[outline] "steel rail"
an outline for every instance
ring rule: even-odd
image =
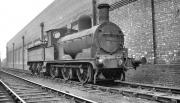
[[[178,91],[180,90],[177,88],[163,87],[159,86],[155,86],[143,84],[139,84],[139,87],[138,84],[134,83],[129,83],[133,85],[125,86],[128,87],[128,88],[125,89],[120,87],[119,88],[109,87],[102,86],[91,84],[84,84],[82,85],[81,83],[74,81],[66,81],[62,79],[58,78],[54,79],[49,77],[42,77],[48,79],[49,79],[66,83],[78,85],[85,88],[85,89],[90,90],[100,90],[100,91],[112,93],[117,94],[121,94],[127,96],[135,97],[139,98],[146,99],[154,101],[158,101],[164,103],[180,103],[180,97],[179,95],[179,98],[175,97],[174,97],[170,94],[176,94],[180,95],[180,93]],[[130,86],[130,88],[135,88],[139,90],[137,91],[135,91],[128,89]],[[149,87],[153,87],[152,88],[150,91],[149,89],[148,91]],[[127,82],[120,82],[122,83],[127,84]],[[170,90],[162,90],[165,89],[166,89],[166,88]],[[162,89],[159,88],[164,88]],[[147,90],[143,90],[146,89],[147,89]],[[169,91],[171,90],[172,92]],[[125,87],[124,85],[123,87]]]
[[[102,91],[107,92],[118,94],[123,94],[121,95],[136,97],[140,98],[145,99],[156,101],[164,103],[180,103],[180,95],[178,95],[178,97],[175,95],[170,94],[172,93],[161,91],[162,92],[157,92],[153,90],[152,91],[148,90],[143,90],[143,88],[136,88],[140,90],[131,90],[131,88],[127,89],[129,88],[124,89],[126,88],[120,88],[122,87],[117,88],[109,87],[100,86],[96,85],[89,84],[85,85],[84,86],[88,88],[97,89]],[[130,85],[129,87],[131,87]]]
[[[13,90],[9,88],[9,86],[5,84],[1,79],[0,82],[1,83],[3,87],[5,87],[8,92],[15,101],[19,103],[26,103],[21,97],[16,94]]]
[[[42,88],[43,89],[50,90],[50,91],[59,95],[61,95],[69,99],[70,97],[72,101],[73,99],[74,101],[80,103],[78,102],[83,103],[97,103],[97,102],[81,97],[77,96],[73,94],[62,91],[49,87],[42,84],[39,84],[34,82],[21,77],[16,75],[14,75],[5,71],[1,70],[0,71],[2,72],[15,77],[22,80],[27,82],[38,86]]]
[[[145,84],[135,83],[121,81],[117,80],[116,82],[117,82],[121,85],[128,86],[136,88],[149,89],[151,89],[155,91],[166,92],[174,94],[180,94],[180,88],[171,87],[167,87],[156,85]]]
[[[156,86],[144,84],[132,83],[124,82],[120,82],[119,80],[119,84],[123,86],[117,88],[113,87],[109,87],[97,85],[91,84],[81,84],[80,82],[74,81],[66,81],[60,78],[57,78],[55,79],[48,76],[36,76],[38,77],[47,79],[54,80],[58,82],[62,82],[64,83],[77,85],[82,87],[82,89],[86,90],[101,90],[99,91],[107,92],[115,94],[121,94],[127,96],[135,97],[145,99],[156,101],[158,101],[164,103],[180,103],[180,95],[179,90],[178,88],[174,88],[166,87]],[[173,96],[175,94],[177,94],[179,97],[179,99],[176,95],[175,97]],[[129,90],[132,89],[135,88],[134,90]],[[123,87],[127,87],[128,88],[123,88]],[[167,88],[167,90],[163,90],[166,89]],[[116,82],[118,82],[117,80]],[[149,89],[150,87],[150,91]]]

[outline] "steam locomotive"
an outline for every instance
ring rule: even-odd
[[[86,83],[91,82],[95,83],[100,80],[125,80],[125,71],[130,68],[136,68],[140,64],[145,62],[145,58],[142,58],[142,60],[136,60],[132,58],[128,58],[128,49],[124,47],[124,35],[121,29],[115,24],[109,21],[109,10],[110,6],[107,4],[101,4],[98,6],[99,12],[99,24],[95,26],[91,27],[91,18],[86,15],[81,16],[78,21],[78,25],[79,29],[78,31],[71,29],[64,28],[54,29],[47,31],[47,35],[40,45],[38,45],[28,48],[28,60],[29,70],[34,74],[40,75],[40,74],[53,76],[53,78],[57,77],[61,77],[66,80],[78,79],[82,83]]]

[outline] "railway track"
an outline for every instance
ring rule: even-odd
[[[166,87],[155,85],[157,86],[153,85],[147,84],[134,83],[121,81],[117,80],[118,81],[114,81],[120,84],[118,85],[129,87],[135,88],[148,89],[153,91],[164,92],[172,94],[180,94],[180,88],[174,87]]]
[[[125,88],[129,88],[132,90],[123,91],[121,92],[125,92],[134,96],[138,97],[142,97],[144,98],[153,100],[158,101],[165,103],[180,103],[180,88],[170,87],[158,86],[147,84],[133,83],[127,82],[117,81],[119,80],[115,81],[119,83],[118,88],[120,87]],[[117,88],[116,86],[115,88]]]
[[[14,103],[18,102],[21,103],[25,103],[24,100],[23,100],[14,92],[13,91],[13,90],[8,87],[1,79],[0,82],[0,103]]]
[[[119,84],[115,86],[110,86],[108,87],[103,85],[103,86],[98,85],[88,84],[82,86],[82,84],[78,82],[74,81],[65,81],[61,79],[57,78],[55,79],[48,77],[44,77],[44,76],[40,78],[43,78],[51,80],[62,83],[62,82],[70,85],[74,85],[73,88],[77,88],[75,87],[80,86],[82,91],[85,91],[104,94],[107,93],[115,94],[133,97],[141,98],[150,100],[165,103],[180,103],[180,88],[174,88],[159,86],[150,85],[144,84],[132,83],[117,81],[115,81]]]
[[[101,90],[106,92],[107,91],[111,93],[117,94],[121,94],[126,96],[130,96],[139,98],[151,100],[153,101],[157,101],[163,103],[180,103],[180,88],[172,88],[166,87],[156,86],[141,84],[132,83],[124,82],[118,82],[119,84],[117,86],[113,87],[107,87],[94,85],[85,85],[85,87],[87,86],[87,88],[91,88]]]
[[[72,94],[61,91],[48,87],[44,85],[41,85],[36,83],[22,78],[11,74],[6,72],[2,72],[1,70],[0,75],[1,79],[2,78],[5,83],[3,84],[7,84],[7,85],[13,92],[21,101],[19,101],[17,102],[24,103],[77,103],[96,103],[96,102],[83,98],[77,96]],[[5,103],[4,101],[3,103]]]

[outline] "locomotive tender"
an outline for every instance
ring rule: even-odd
[[[95,83],[99,80],[125,80],[125,71],[130,68],[135,68],[141,63],[143,63],[144,58],[140,61],[136,61],[132,58],[128,58],[128,50],[124,46],[124,35],[120,28],[115,24],[109,21],[109,4],[101,4],[98,6],[99,12],[99,24],[95,26],[91,27],[91,18],[88,16],[81,16],[78,21],[79,31],[67,30],[63,28],[50,30],[47,33],[46,40],[44,39],[41,44],[32,47],[28,49],[28,60],[29,70],[34,74],[41,74],[41,73],[55,77],[62,77],[66,80],[77,79],[82,83],[86,83],[91,82]]]

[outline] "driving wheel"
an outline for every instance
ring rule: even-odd
[[[72,68],[62,68],[61,71],[62,75],[65,80],[69,80],[72,79],[73,75],[72,70]]]
[[[93,71],[93,69],[91,65],[86,65],[88,66],[83,66],[85,67],[81,66],[76,70],[77,76],[80,82],[84,84],[85,83],[93,81],[92,80],[93,75],[92,77]]]
[[[52,78],[55,78],[59,76],[59,72],[58,68],[54,67],[51,67],[50,70],[50,74]]]

